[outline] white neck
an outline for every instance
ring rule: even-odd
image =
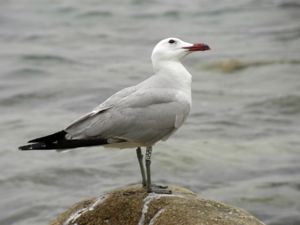
[[[190,92],[191,86],[191,80],[192,76],[191,75],[182,64],[180,61],[176,60],[170,60],[168,61],[160,61],[160,63],[153,63],[153,67],[155,71],[158,76],[166,76],[166,79],[168,79],[168,85],[173,87],[176,88]]]

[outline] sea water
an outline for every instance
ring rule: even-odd
[[[182,185],[203,196],[238,206],[247,210],[269,225],[291,225],[300,224],[300,25],[300,5],[298,0],[277,0],[261,1],[257,0],[225,1],[192,0],[184,1],[140,0],[108,1],[90,0],[86,1],[72,0],[32,0],[20,1],[0,1],[0,212],[0,225],[35,225],[46,224],[75,202],[141,180],[135,149],[115,150],[96,147],[58,153],[54,151],[42,151],[20,152],[16,148],[31,139],[58,131],[83,114],[89,111],[119,89],[135,84],[152,75],[150,56],[153,46],[160,40],[167,37],[178,37],[188,42],[202,42],[211,46],[211,51],[192,53],[183,62],[193,76],[193,108],[184,126],[166,142],[161,142],[154,146],[152,175],[154,183]]]

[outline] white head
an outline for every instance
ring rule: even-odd
[[[201,43],[192,44],[190,43],[185,42],[177,38],[168,38],[161,40],[154,48],[152,52],[151,58],[154,69],[155,68],[159,67],[160,63],[166,61],[174,61],[178,62],[179,61],[187,55],[192,52],[197,51],[205,51],[210,49],[208,45]]]

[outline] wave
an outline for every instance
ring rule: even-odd
[[[300,114],[300,96],[298,95],[289,95],[285,96],[281,96],[276,98],[272,98],[250,104],[246,106],[246,108],[254,110],[254,112],[261,113],[261,111],[265,111],[277,113],[287,115],[291,115]]]
[[[79,63],[77,62],[76,61],[63,56],[56,55],[50,54],[28,54],[20,56],[21,60],[24,61],[40,62],[45,63],[58,63],[71,64],[75,64]]]
[[[0,100],[0,106],[7,106],[5,107],[16,105],[27,102],[28,104],[28,101],[39,100],[43,100],[52,98],[56,96],[58,94],[54,93],[43,93],[39,92],[41,93],[17,93],[7,97],[2,97]]]
[[[12,78],[22,76],[27,76],[25,77],[32,76],[49,75],[49,73],[45,70],[36,68],[24,67],[25,68],[20,68],[12,71],[6,74],[5,77]]]
[[[203,66],[204,69],[209,70],[217,70],[224,73],[232,73],[252,67],[258,67],[270,65],[285,64],[300,64],[300,60],[272,60],[252,61],[243,61],[236,59],[228,59],[230,60],[221,61],[217,62],[209,63]]]
[[[20,185],[24,183],[25,182],[29,182],[35,184],[54,186],[61,184],[63,178],[70,177],[74,178],[76,177],[80,178],[84,177],[88,177],[88,178],[99,175],[99,173],[104,176],[110,176],[111,174],[104,171],[99,171],[98,169],[92,168],[47,168],[47,172],[36,172],[20,174],[9,177],[3,178],[0,179],[0,185],[9,184],[16,184]],[[47,176],[43,175],[47,173]]]
[[[81,18],[87,18],[102,17],[100,18],[105,17],[111,17],[113,14],[112,13],[108,11],[98,10],[91,10],[84,12],[77,15],[76,17]]]
[[[277,6],[277,7],[282,8],[293,8],[291,9],[299,8],[300,6],[300,5],[299,1],[285,1],[281,0],[283,1],[278,1]]]

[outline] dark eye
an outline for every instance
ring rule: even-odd
[[[167,42],[171,44],[176,43],[176,41],[172,39],[171,39]]]

